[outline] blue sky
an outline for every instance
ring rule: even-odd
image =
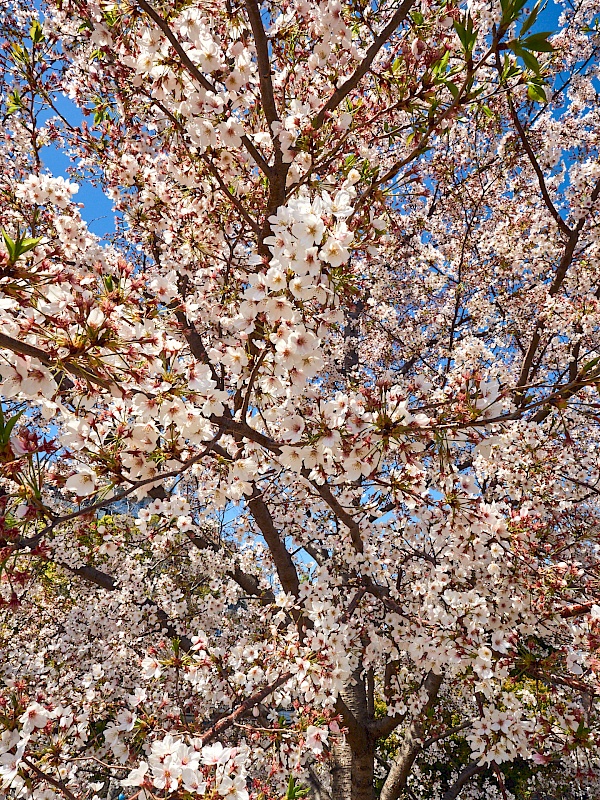
[[[114,213],[112,209],[112,203],[100,189],[87,182],[77,181],[80,187],[78,192],[73,199],[79,203],[83,203],[82,216],[86,220],[91,231],[100,236],[114,231]],[[74,163],[63,150],[54,146],[47,146],[42,149],[41,154],[44,164],[54,176],[68,177],[67,170]],[[68,98],[57,98],[56,105],[61,114],[73,124],[78,125],[83,118],[76,105],[67,99]]]

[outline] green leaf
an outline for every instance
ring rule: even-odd
[[[493,112],[489,107],[489,106],[484,104],[482,107],[482,110],[485,115],[490,118],[494,118],[495,116]]]
[[[38,245],[42,237],[33,238],[29,237],[25,237],[19,241],[19,256],[20,256],[33,249]]]
[[[433,65],[432,71],[434,75],[439,76],[443,74],[446,70],[449,61],[450,53],[451,51],[447,50],[439,61]]]
[[[41,240],[42,237],[34,238],[17,236],[17,240],[13,240],[5,230],[1,230],[2,236],[9,258],[9,263],[14,264],[23,255],[36,247]]]
[[[296,781],[292,774],[289,776],[287,791],[285,796],[285,800],[297,800],[297,798],[301,798],[306,796],[309,792],[309,789],[303,787],[298,783]]]
[[[501,83],[505,84],[508,79],[520,74],[521,70],[514,64],[508,56],[505,56],[503,64],[501,79]]]
[[[538,61],[533,54],[529,52],[524,50],[520,55],[525,64],[527,68],[534,72],[537,75],[541,72],[541,67]]]
[[[17,422],[24,413],[24,408],[8,420],[8,421],[4,426],[0,435],[2,439],[2,444],[7,444],[9,440],[14,427]]]
[[[599,356],[592,359],[588,362],[582,367],[582,373],[586,373],[593,369],[596,365],[600,363],[600,356]]]
[[[517,18],[525,6],[528,0],[518,0],[514,3],[513,14],[513,20],[517,19]]]
[[[461,23],[456,21],[454,23],[454,29],[458,35],[459,38],[466,56],[470,55],[477,39],[477,31],[473,31],[473,21],[469,15],[466,21],[466,25],[461,25]]]
[[[25,408],[6,421],[2,407],[0,403],[0,446],[4,446],[9,442],[10,436],[15,425],[19,419],[24,414]]]
[[[515,20],[524,6],[527,0],[506,0],[506,2],[501,2],[501,7],[503,12],[501,22],[504,25]]]
[[[533,82],[528,82],[527,87],[527,94],[529,99],[536,102],[546,103],[547,101],[546,95],[541,85],[537,84]]]
[[[30,30],[30,37],[33,43],[38,44],[40,43],[45,39],[42,26],[36,18],[32,23]]]
[[[456,85],[456,84],[451,81],[446,81],[444,84],[448,89],[451,93],[453,97],[456,101],[459,95],[459,89]]]
[[[522,47],[528,50],[532,50],[536,52],[553,52],[554,48],[547,40],[548,36],[552,35],[552,31],[549,31],[535,33],[524,39],[519,40]]]
[[[541,72],[541,66],[533,54],[522,48],[521,44],[518,40],[513,40],[508,43],[509,48],[519,57],[522,59],[526,67],[531,70],[537,75]]]
[[[109,28],[114,26],[119,18],[117,14],[114,10],[111,10],[104,12],[103,17],[104,15],[104,20],[106,24]]]
[[[21,109],[22,107],[22,100],[18,90],[14,90],[8,97],[7,108],[7,114],[9,115]]]
[[[16,243],[9,235],[6,231],[2,230],[2,235],[4,242],[9,258],[9,263],[14,263],[16,260]]]
[[[21,63],[26,64],[29,59],[29,55],[27,50],[19,45],[13,44],[11,49],[13,58],[16,63]]]
[[[467,52],[469,39],[468,33],[466,29],[462,24],[455,20],[454,23],[454,27],[457,34],[465,52]]]
[[[546,103],[546,98],[545,94],[540,87],[532,83],[527,83],[527,96],[531,101],[535,102]]]
[[[103,280],[107,291],[111,292],[115,289],[114,282],[112,276],[108,275],[106,275]]]

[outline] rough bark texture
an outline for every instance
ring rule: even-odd
[[[333,763],[331,771],[332,789],[332,800],[374,800],[374,742],[368,742],[366,749],[359,751],[354,750],[346,737],[335,743],[333,747]]]
[[[349,730],[344,740],[336,743],[334,751],[334,764],[332,778],[332,788],[333,800],[374,800],[374,779],[375,741],[371,736],[368,728],[371,717],[369,710],[371,704],[367,696],[367,689],[359,667],[353,674],[350,680],[341,693],[338,703],[338,709],[342,712],[344,725]]]
[[[352,800],[373,800],[374,796],[374,772],[375,750],[374,743],[369,740],[367,744],[367,748],[361,752],[352,751],[352,791],[351,796]]]
[[[307,782],[310,788],[310,796],[311,800],[332,800],[332,796],[331,791],[326,788],[320,776],[315,768],[308,766],[307,771]]]
[[[352,751],[346,737],[335,742],[333,746],[333,762],[331,770],[332,800],[350,800],[352,793]]]
[[[334,743],[332,775],[332,800],[374,800],[374,781],[375,747],[378,736],[374,718],[372,682],[360,675],[362,667],[358,667],[340,694],[337,709],[342,715],[344,725],[347,729],[347,737]],[[381,792],[380,800],[397,800],[404,789],[413,764],[422,748],[424,730],[423,715],[435,705],[442,682],[442,677],[429,672],[422,686],[426,699],[420,715],[414,719],[409,726],[395,761],[391,768]]]

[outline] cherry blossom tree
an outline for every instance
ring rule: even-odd
[[[600,792],[600,226],[599,24],[595,0],[563,3],[555,32],[540,28],[541,4],[526,9],[524,0],[175,0],[50,0],[41,4],[1,0],[0,197],[0,793],[7,798],[90,800],[158,798],[366,800],[597,797]],[[114,204],[114,228],[102,238],[92,233],[76,191],[85,182],[105,192]],[[71,159],[67,177],[54,175],[45,163],[53,150]]]

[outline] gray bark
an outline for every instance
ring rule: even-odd
[[[375,752],[374,743],[369,741],[365,749],[356,751],[349,742],[348,737],[344,737],[333,744],[333,764],[331,769],[332,787],[332,800],[374,800],[374,759]]]
[[[333,762],[331,770],[332,800],[350,800],[352,793],[352,751],[345,736],[334,742],[332,750]]]
[[[354,672],[349,681],[340,694],[338,709],[342,713],[344,725],[348,731],[345,737],[334,743],[333,752],[332,785],[332,800],[374,800],[375,739],[370,735],[369,728],[370,715],[369,708],[371,704],[367,695],[367,689],[359,667]]]
[[[308,774],[307,781],[310,787],[310,796],[312,800],[332,800],[332,795],[326,788],[316,771],[313,767],[309,766],[307,770]]]

